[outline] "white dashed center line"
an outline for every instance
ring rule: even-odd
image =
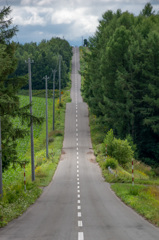
[[[83,232],[78,232],[78,240],[84,240],[84,236]]]
[[[75,105],[76,113],[75,111],[76,117],[75,115],[76,127],[75,129],[76,133],[76,152],[77,166],[76,164],[77,168],[77,214],[78,218],[82,218],[82,214],[81,209],[82,211],[80,196],[81,198],[80,191],[80,176],[79,171],[80,167],[79,156],[79,146],[78,148],[79,144],[79,140],[78,135],[79,137],[78,131],[79,133],[78,124],[78,91],[77,84],[78,86],[77,80],[77,76],[76,74],[75,85],[75,97],[76,107]],[[84,240],[84,234],[81,230],[83,226],[83,223],[81,219],[79,220],[78,221],[78,226],[80,229],[80,231],[78,231],[78,240]],[[75,63],[76,61],[76,53],[75,55]]]
[[[82,221],[78,221],[78,227],[83,227],[83,225]]]
[[[78,217],[80,217],[82,216],[81,212],[78,212],[77,216],[78,214]]]

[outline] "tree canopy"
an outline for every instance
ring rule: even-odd
[[[32,85],[33,89],[43,89],[45,88],[45,84],[43,80],[41,79],[46,75],[51,76],[52,69],[57,69],[55,84],[56,82],[55,87],[58,88],[58,83],[59,73],[58,69],[59,63],[59,58],[61,55],[61,86],[62,88],[66,87],[68,80],[69,82],[69,78],[68,74],[70,69],[70,65],[72,56],[72,49],[69,44],[65,39],[56,38],[52,38],[52,39],[47,41],[43,40],[38,44],[34,42],[22,44],[17,44],[16,55],[16,56],[18,60],[18,65],[16,71],[14,72],[14,76],[18,76],[27,74],[28,70],[28,66],[25,62],[28,58],[29,56],[33,61],[34,59],[34,64],[32,64]],[[48,88],[52,90],[52,79],[50,79],[48,83]],[[28,89],[28,85],[27,84],[24,88],[24,89]]]
[[[11,24],[12,23],[11,19],[8,20],[11,11],[10,7],[4,7],[0,12],[0,111],[2,130],[1,135],[2,133],[2,160],[3,170],[8,166],[10,162],[14,162],[16,158],[17,153],[16,152],[16,139],[20,137],[24,137],[27,133],[27,131],[14,127],[11,119],[17,116],[22,120],[30,118],[26,108],[20,108],[19,97],[18,99],[17,93],[27,79],[23,77],[18,77],[14,78],[8,77],[15,71],[17,64],[17,60],[15,54],[16,47],[14,42],[11,42],[11,38],[15,35],[17,31],[17,27],[15,26],[12,27]]]
[[[138,16],[134,16],[133,14],[119,10],[115,12],[109,11],[105,12],[94,36],[89,39],[89,51],[87,50],[84,55],[85,67],[82,73],[84,80],[82,91],[84,98],[89,105],[92,112],[97,116],[101,118],[101,122],[105,124],[108,129],[113,129],[115,136],[124,139],[127,135],[131,135],[135,144],[137,144],[138,148],[139,157],[143,159],[146,163],[155,164],[159,163],[159,77],[159,15],[154,12],[150,3],[148,3]]]

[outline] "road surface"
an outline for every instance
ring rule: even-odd
[[[0,240],[159,240],[159,229],[149,223],[131,209],[122,203],[111,190],[109,184],[104,182],[99,168],[96,162],[93,154],[90,136],[87,105],[82,100],[80,92],[81,82],[80,76],[78,73],[79,67],[79,48],[74,48],[74,53],[72,63],[72,87],[71,92],[72,102],[67,104],[65,124],[65,136],[61,158],[56,172],[51,183],[44,191],[42,195],[33,206],[30,207],[22,216],[8,224],[5,228],[0,230]]]

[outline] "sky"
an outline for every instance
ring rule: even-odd
[[[136,15],[138,15],[144,7],[147,2],[150,2],[156,12],[159,12],[159,0],[0,0],[0,10],[4,6],[11,6],[12,12],[10,16],[13,20],[13,24],[18,26],[19,31],[13,40],[17,42],[23,43],[30,42],[35,42],[39,43],[43,39],[49,40],[53,37],[58,37],[66,39],[71,45],[77,46],[82,45],[83,39],[87,39],[95,34],[99,21],[107,10],[111,10],[115,13],[117,9],[122,9],[122,12],[127,11]]]

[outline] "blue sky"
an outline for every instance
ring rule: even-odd
[[[49,40],[53,37],[57,37],[64,38],[69,41],[70,45],[81,45],[82,39],[87,38],[95,33],[98,22],[102,17],[103,13],[108,10],[116,11],[116,10],[121,8],[122,12],[127,10],[132,13],[136,15],[140,13],[140,12],[148,1],[147,0],[0,0],[0,9],[4,6],[11,6],[12,10],[11,16],[13,19],[13,24],[18,26],[19,31],[16,37],[14,37],[14,41],[19,41],[20,43],[31,42],[35,42],[39,43],[43,39]],[[154,10],[157,12],[159,11],[159,0],[151,0],[149,1],[152,5]]]

